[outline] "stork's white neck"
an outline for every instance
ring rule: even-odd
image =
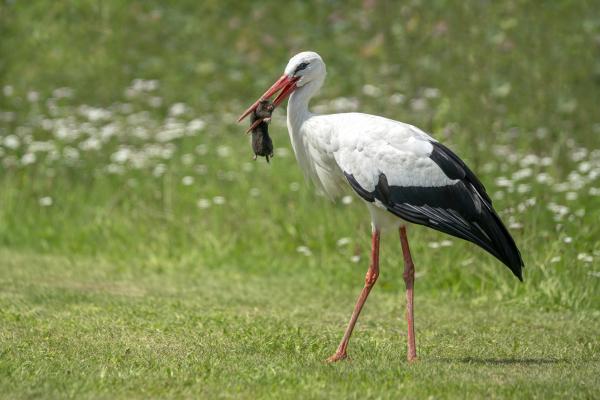
[[[310,100],[318,91],[323,83],[325,77],[324,75],[319,79],[314,80],[302,86],[293,92],[288,102],[287,113],[287,122],[291,143],[297,160],[306,178],[312,181],[322,192],[327,194],[332,200],[336,195],[337,191],[334,177],[329,175],[326,167],[324,167],[327,163],[327,155],[324,148],[321,148],[323,138],[318,136],[319,130],[315,129],[315,125],[307,122],[316,116],[308,110],[308,104]]]
[[[311,81],[295,90],[289,99],[287,109],[287,118],[288,128],[293,145],[294,143],[294,138],[300,134],[300,128],[303,122],[310,118],[313,114],[309,111],[308,106],[310,100],[318,91],[323,83],[324,79],[320,79]]]

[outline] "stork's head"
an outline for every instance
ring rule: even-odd
[[[324,62],[318,54],[310,51],[306,51],[297,54],[290,59],[285,69],[284,73],[259,99],[242,114],[238,120],[238,122],[242,120],[257,108],[260,102],[269,98],[279,92],[272,105],[276,108],[295,90],[313,81],[318,81],[322,82],[326,74],[326,70]]]
[[[290,59],[285,69],[284,76],[287,76],[292,79],[298,79],[295,83],[296,87],[300,87],[314,80],[323,79],[326,73],[325,63],[317,53],[310,51],[305,51],[297,54]]]

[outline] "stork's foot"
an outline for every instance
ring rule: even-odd
[[[331,356],[327,359],[326,360],[327,363],[331,363],[340,361],[348,358],[347,354],[344,350],[344,352],[337,352]]]
[[[408,356],[407,359],[410,364],[417,363],[419,360],[416,356],[414,357]]]

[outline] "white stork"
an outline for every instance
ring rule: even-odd
[[[349,188],[364,201],[370,213],[372,228],[372,241],[371,258],[365,282],[342,340],[336,351],[327,361],[333,362],[346,358],[349,339],[360,312],[379,274],[379,242],[382,229],[398,228],[404,259],[404,279],[406,286],[408,334],[408,361],[416,360],[413,308],[414,265],[411,257],[406,231],[406,223],[423,225],[474,243],[500,260],[522,281],[523,262],[517,246],[492,206],[492,202],[481,182],[456,154],[421,130],[411,125],[377,116],[360,113],[345,113],[326,115],[317,115],[310,112],[308,106],[310,99],[318,92],[325,80],[327,66],[316,52],[301,52],[290,59],[282,76],[251,106],[241,116],[239,121],[255,110],[260,100],[267,99],[279,92],[273,103],[275,108],[290,95],[287,110],[287,124],[291,141],[297,160],[305,175],[331,199],[340,198]]]

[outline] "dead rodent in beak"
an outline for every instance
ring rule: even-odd
[[[252,131],[252,147],[255,154],[254,159],[255,161],[258,156],[265,156],[268,163],[269,161],[269,157],[273,157],[273,144],[268,132],[268,127],[274,107],[272,103],[268,100],[261,100],[256,109],[251,114],[251,126],[250,130]]]

